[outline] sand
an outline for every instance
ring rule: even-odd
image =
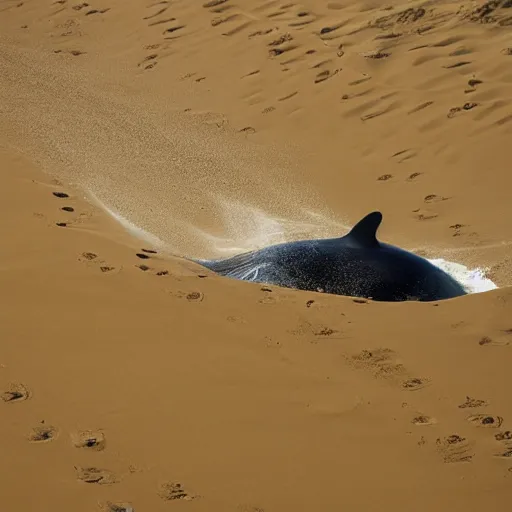
[[[180,510],[224,512],[371,510],[472,510],[507,505],[512,497],[512,403],[509,396],[512,328],[510,171],[507,149],[512,135],[512,11],[508,2],[281,2],[217,0],[205,3],[103,0],[88,3],[5,0],[0,4],[0,291],[0,500],[10,512],[33,510],[130,512]],[[223,279],[181,258],[222,256],[284,240],[342,234],[366,213],[378,209],[385,214],[379,237],[434,259],[482,269],[498,288],[439,303],[384,304]]]

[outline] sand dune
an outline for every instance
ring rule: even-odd
[[[512,129],[511,9],[508,2],[281,2],[216,0],[208,2],[45,2],[4,0],[0,5],[0,112],[1,220],[0,399],[1,501],[6,510],[161,511],[177,508],[214,511],[363,510],[480,510],[490,503],[505,507],[511,497],[512,409],[508,395],[511,338],[511,181],[507,151]],[[221,279],[179,257],[225,255],[283,240],[340,234],[375,208],[385,213],[380,237],[423,254],[487,270],[498,289],[436,304],[381,304]]]

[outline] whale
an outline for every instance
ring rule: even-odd
[[[461,283],[423,257],[393,245],[378,240],[377,232],[383,218],[381,211],[373,211],[360,220],[348,233],[341,237],[293,241],[269,246],[261,249],[243,253],[224,259],[190,259],[218,275],[234,279],[307,291],[312,291],[384,302],[418,301],[427,302],[456,298],[468,294]]]

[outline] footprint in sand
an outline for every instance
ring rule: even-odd
[[[202,292],[196,291],[189,292],[179,291],[175,291],[173,290],[168,292],[175,297],[181,298],[185,298],[188,302],[202,302],[204,299],[204,295]]]
[[[42,443],[51,441],[57,438],[58,434],[58,430],[56,427],[49,425],[42,425],[32,429],[32,431],[28,437],[29,441],[33,443]]]
[[[454,107],[450,109],[447,115],[448,118],[452,118],[456,116],[457,114],[462,112],[471,110],[479,105],[478,104],[478,103],[471,102],[467,102],[461,107]]]
[[[86,430],[72,433],[71,437],[73,444],[76,448],[80,448],[93,451],[101,451],[105,449],[106,445],[106,438],[102,431]]]
[[[264,297],[258,301],[259,303],[266,304],[272,304],[276,302],[276,298],[271,295],[272,294],[272,290],[270,288],[266,287],[262,287],[260,291],[264,292]]]
[[[453,434],[446,437],[437,439],[436,442],[438,453],[442,456],[444,463],[472,462],[471,461],[473,457],[472,444],[467,439],[456,434]]]
[[[108,470],[95,467],[75,467],[77,479],[85,483],[93,484],[106,485],[117,483],[119,481],[114,473]]]
[[[470,416],[466,419],[472,424],[478,427],[493,428],[499,428],[503,422],[503,418],[499,416],[494,416],[483,414],[476,414]]]
[[[429,379],[421,378],[412,378],[405,380],[402,384],[402,388],[409,391],[416,391],[422,389],[428,385],[430,384],[430,383]]]
[[[479,341],[479,345],[484,346],[490,345],[495,346],[505,346],[509,345],[509,341],[503,338],[494,339],[487,336],[483,336]]]
[[[436,194],[431,194],[424,197],[424,202],[427,203],[434,203],[448,200],[449,198],[441,196],[437,196]]]
[[[145,260],[150,259],[149,254],[157,254],[157,250],[142,248],[140,253],[136,253],[136,256],[140,259]],[[136,265],[136,267],[145,272],[153,270],[151,267],[145,264]],[[169,270],[158,270],[158,271],[151,272],[158,276],[164,276],[169,275]]]
[[[505,431],[499,432],[495,434],[495,440],[499,442],[501,446],[501,448],[499,452],[495,454],[496,457],[503,458],[512,458],[512,431]]]
[[[438,422],[433,418],[426,415],[419,415],[414,417],[411,421],[414,425],[423,426],[433,425],[434,424]]]
[[[166,482],[160,486],[158,494],[162,499],[167,501],[178,500],[184,500],[189,501],[197,498],[198,496],[191,495],[185,491],[180,483]]]
[[[58,198],[69,198],[69,195],[67,193],[63,192],[53,192],[53,195]]]
[[[477,399],[473,398],[469,396],[466,396],[466,398],[465,402],[459,405],[458,408],[473,408],[482,407],[488,405],[488,404],[485,400]]]
[[[28,388],[24,385],[20,383],[11,383],[6,391],[3,392],[0,396],[4,402],[8,403],[12,403],[24,401],[31,397],[31,393]]]
[[[434,219],[438,217],[438,214],[434,213],[427,212],[426,210],[416,209],[418,210],[413,210],[413,214],[414,213],[417,220],[422,221],[430,220]]]
[[[250,135],[256,133],[256,130],[252,127],[250,125],[239,130],[239,133],[244,133],[242,134]]]
[[[105,261],[100,259],[96,253],[90,252],[83,252],[78,259],[79,262],[84,263],[88,265],[95,266],[99,267],[99,270],[103,273],[119,273],[122,267],[117,268],[110,265],[107,265]]]
[[[398,361],[396,353],[390,349],[386,348],[375,348],[377,349],[366,350],[366,349],[357,354],[352,356],[351,364],[360,369],[369,370],[377,377],[386,378],[395,377],[404,373],[406,368]]]

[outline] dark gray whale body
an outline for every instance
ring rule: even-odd
[[[302,290],[319,291],[332,294],[392,302],[409,300],[426,301],[436,301],[466,295],[464,287],[449,275],[422,257],[377,240],[376,233],[382,219],[381,212],[372,212],[357,223],[347,235],[337,238],[298,241],[280,244],[221,260],[192,260],[220,275],[242,280],[275,285]]]

